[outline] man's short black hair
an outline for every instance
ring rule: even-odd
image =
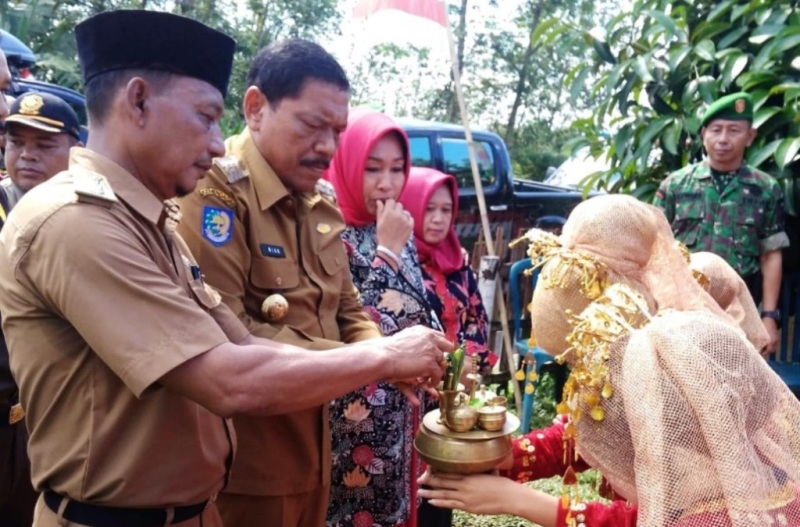
[[[142,77],[157,90],[163,90],[176,74],[167,71],[132,69],[123,69],[111,71],[95,76],[87,82],[84,88],[86,109],[91,124],[102,124],[107,116],[114,98],[119,89],[134,77]]]
[[[349,93],[350,85],[343,69],[333,56],[316,43],[301,39],[289,39],[275,42],[263,48],[254,59],[247,78],[247,86],[257,86],[273,107],[286,97],[295,98],[299,96],[307,80],[314,80],[329,84]]]

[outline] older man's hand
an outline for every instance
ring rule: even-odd
[[[389,365],[387,381],[397,383],[399,388],[407,395],[414,392],[408,388],[421,385],[425,388],[430,388],[438,384],[442,377],[447,366],[444,354],[452,352],[456,347],[447,339],[443,333],[421,326],[416,326],[399,332],[392,336],[379,341],[386,352]],[[412,403],[415,398],[411,396]]]

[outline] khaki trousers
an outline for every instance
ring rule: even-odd
[[[326,518],[329,494],[329,487],[325,486],[306,493],[283,496],[255,496],[226,493],[220,493],[217,500],[224,527],[324,527]]]

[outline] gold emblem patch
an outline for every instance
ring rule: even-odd
[[[735,101],[735,105],[734,107],[736,112],[738,113],[742,113],[745,111],[746,103],[744,99],[738,99]]]
[[[39,111],[45,105],[42,97],[36,94],[30,94],[24,96],[20,103],[20,113],[24,115],[29,115],[34,116],[39,115]]]
[[[316,228],[319,233],[324,234],[331,232],[331,227],[329,224],[325,223],[319,223]]]
[[[233,207],[235,204],[235,200],[233,196],[223,191],[216,188],[206,187],[197,189],[201,196],[206,197],[211,196],[216,197],[222,201],[226,206]]]

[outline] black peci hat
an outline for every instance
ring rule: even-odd
[[[19,97],[11,104],[9,114],[5,121],[6,125],[16,124],[54,134],[65,133],[80,140],[80,126],[78,118],[75,112],[69,104],[60,98],[52,94],[35,92],[27,92]]]
[[[98,75],[111,71],[127,69],[145,69],[166,71],[206,81],[225,95],[231,72],[235,43],[232,38],[197,21],[177,15],[161,12],[141,10],[117,10],[98,14],[78,24],[75,29],[79,57],[84,85]]]

